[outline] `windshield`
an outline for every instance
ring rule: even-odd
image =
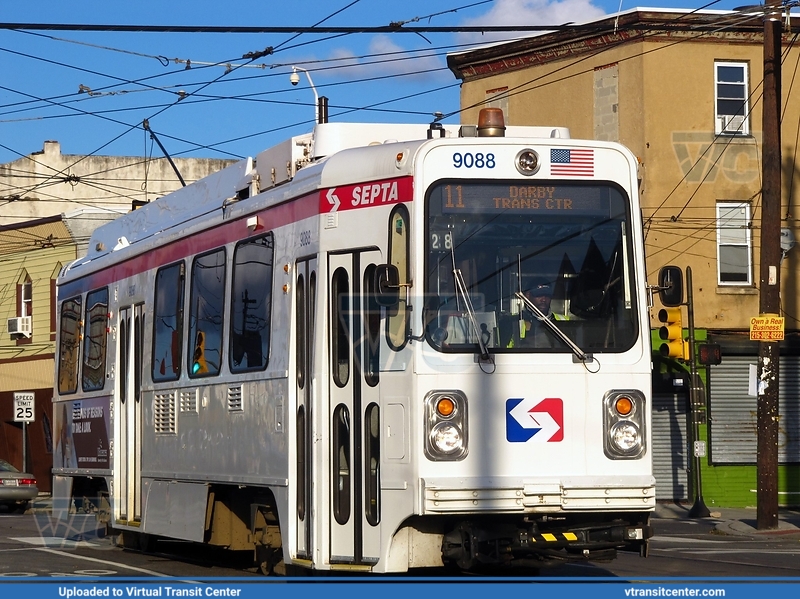
[[[9,472],[19,472],[19,470],[17,469],[12,465],[4,460],[0,459],[0,471]]]
[[[638,331],[633,273],[629,202],[620,188],[605,182],[522,185],[517,182],[440,181],[429,189],[427,196],[426,299],[424,317],[428,342],[440,351],[476,352],[484,345],[492,352],[572,352],[568,344],[541,320],[543,315],[585,352],[622,352],[632,347]]]

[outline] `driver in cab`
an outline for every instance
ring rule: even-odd
[[[530,310],[525,307],[520,325],[520,344],[525,347],[549,348],[554,347],[559,347],[561,343],[547,326]],[[559,321],[568,320],[566,316],[554,313],[551,309],[551,304],[553,293],[553,285],[548,279],[538,277],[533,279],[524,292],[525,297],[539,309],[546,318],[552,321]]]

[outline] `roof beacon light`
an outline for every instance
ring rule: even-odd
[[[504,122],[504,118],[502,110],[498,108],[482,108],[479,113],[478,124],[477,129],[478,137],[504,137],[506,128]]]

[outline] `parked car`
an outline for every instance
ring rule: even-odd
[[[36,480],[33,475],[29,473],[21,472],[12,465],[4,460],[0,459],[0,505],[5,505],[11,511],[23,511],[27,508],[29,501],[37,497],[38,493],[38,489],[36,485]]]

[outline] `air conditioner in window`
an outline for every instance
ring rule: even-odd
[[[12,338],[30,338],[32,334],[32,325],[30,316],[10,318],[7,321],[7,329]]]
[[[723,133],[736,134],[745,134],[745,117],[741,115],[724,115],[719,117],[721,121]]]

